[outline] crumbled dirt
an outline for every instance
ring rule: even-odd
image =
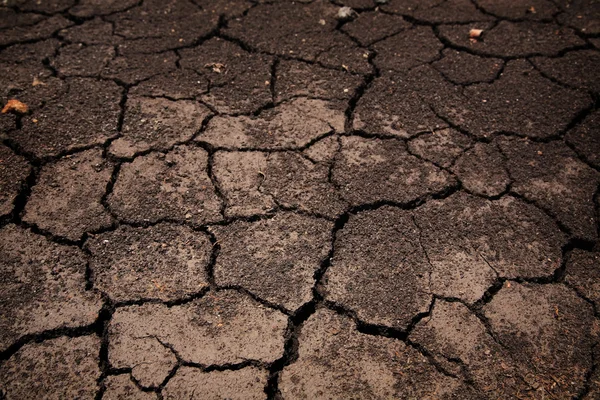
[[[102,304],[98,295],[85,290],[86,282],[85,278],[86,262],[84,254],[77,248],[53,243],[41,236],[14,225],[7,225],[0,230],[0,267],[2,271],[2,279],[0,285],[3,297],[0,307],[3,317],[0,323],[0,351],[4,351],[24,335],[35,335],[50,330],[90,325],[96,320]]]
[[[147,0],[0,0],[0,110],[0,151],[0,399],[56,398],[115,399],[449,399],[600,399],[600,279],[599,272],[600,151],[599,118],[600,4],[597,0]]]
[[[114,231],[96,235],[86,242],[86,248],[91,254],[90,266],[93,272],[94,286],[106,293],[115,301],[126,301],[156,298],[163,300],[173,300],[192,295],[206,288],[208,283],[205,271],[208,265],[212,247],[206,234],[195,232],[186,227],[167,224],[160,224],[146,228],[134,228],[123,226]]]
[[[170,380],[164,391],[163,398],[173,400],[186,398],[189,399],[220,399],[243,400],[250,399],[255,400],[264,399],[265,395],[264,390],[268,376],[267,371],[262,370],[252,367],[247,367],[239,370],[203,372],[199,369],[187,367],[182,367],[174,378]]]
[[[286,212],[270,219],[265,219],[254,222],[237,221],[227,226],[212,228],[221,249],[214,270],[216,285],[242,287],[261,298],[291,311],[295,310],[311,299],[315,273],[328,253],[333,224],[325,220]]]
[[[23,220],[51,233],[75,241],[80,239],[84,233],[96,231],[110,226],[112,222],[112,217],[104,208],[101,201],[112,174],[113,164],[102,158],[101,150],[93,149],[66,157],[42,168],[36,185],[33,189],[23,216]]]

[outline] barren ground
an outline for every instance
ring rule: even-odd
[[[297,0],[3,0],[0,9],[0,101],[17,100],[27,105],[28,111],[0,114],[0,399],[514,399],[600,399],[600,223],[600,3],[594,0]],[[344,19],[337,18],[341,5],[355,10]]]

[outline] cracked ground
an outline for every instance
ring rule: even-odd
[[[0,4],[0,106],[16,99],[28,108],[0,114],[0,399],[600,399],[600,3],[596,0],[2,0]]]

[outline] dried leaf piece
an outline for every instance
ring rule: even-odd
[[[32,86],[35,86],[33,87],[40,85],[46,85],[45,83],[40,80],[36,77],[34,77],[33,80]]]
[[[213,72],[217,73],[221,73],[223,68],[224,69],[225,69],[225,65],[221,63],[208,63],[203,67],[212,69]]]
[[[469,32],[469,38],[474,39],[479,39],[483,31],[482,29],[471,29]]]
[[[11,112],[17,114],[26,114],[28,111],[28,106],[20,101],[15,99],[10,99],[4,107],[1,112],[6,113]]]

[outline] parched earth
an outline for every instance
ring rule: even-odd
[[[2,0],[0,8],[0,103],[18,99],[29,110],[0,114],[0,399],[600,399],[600,2],[588,0]]]

